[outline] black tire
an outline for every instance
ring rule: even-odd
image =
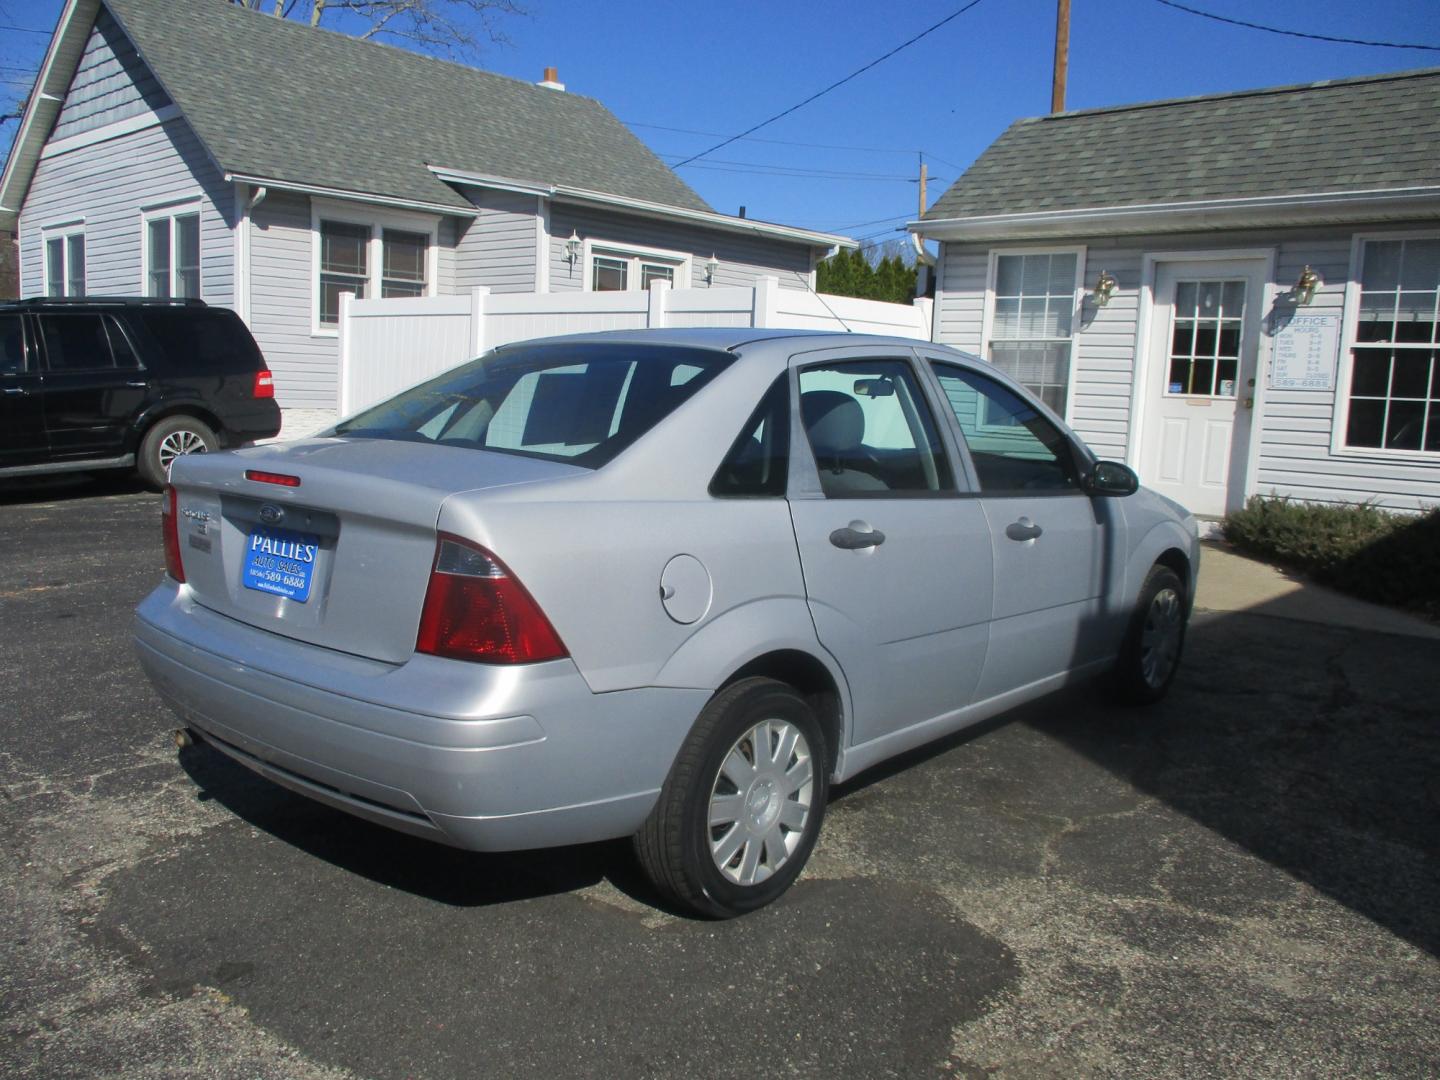
[[[161,419],[146,432],[140,443],[136,466],[142,478],[153,487],[163,488],[168,481],[168,467],[173,458],[182,454],[212,452],[219,448],[218,438],[207,424],[195,417],[185,414],[177,414]]]
[[[748,678],[721,689],[702,711],[680,751],[651,814],[633,840],[637,857],[656,889],[677,906],[711,918],[728,918],[758,909],[782,895],[803,869],[819,834],[828,795],[829,759],[824,733],[810,705],[789,685],[767,678]],[[773,722],[770,765],[755,766],[752,733],[764,722]],[[748,764],[755,778],[743,789],[722,772],[733,749],[741,756],[730,768],[735,771]],[[711,806],[723,807],[733,797],[738,818],[728,826],[711,826]],[[722,869],[719,852],[738,841],[739,848]],[[784,745],[780,738],[796,732],[793,751],[780,760]],[[787,791],[789,785],[803,783],[803,762],[809,763],[809,783],[799,791]],[[743,883],[748,868],[755,880]]]
[[[1142,588],[1119,656],[1112,674],[1111,686],[1116,699],[1125,704],[1138,705],[1152,704],[1165,696],[1177,673],[1183,649],[1189,611],[1184,584],[1176,573],[1168,567],[1158,564],[1151,568]]]

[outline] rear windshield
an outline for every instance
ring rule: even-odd
[[[264,365],[261,353],[245,325],[235,313],[226,309],[180,308],[139,309],[128,316],[154,346],[143,350],[148,363],[166,373],[178,376],[194,375],[237,374],[260,370]]]
[[[638,439],[723,370],[733,359],[729,353],[687,348],[594,343],[524,347],[500,350],[432,379],[335,426],[336,436],[420,441],[550,459],[597,469]]]

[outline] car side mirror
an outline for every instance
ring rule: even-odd
[[[1084,477],[1082,488],[1087,494],[1095,496],[1120,497],[1131,495],[1138,490],[1139,482],[1137,475],[1132,469],[1122,463],[1102,460],[1097,462]]]

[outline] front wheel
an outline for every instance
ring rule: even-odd
[[[1187,612],[1184,585],[1176,572],[1162,565],[1155,565],[1151,570],[1141,590],[1134,614],[1113,673],[1112,683],[1116,696],[1123,702],[1131,704],[1149,704],[1164,698],[1177,672],[1185,639]]]
[[[702,915],[724,919],[758,909],[779,897],[799,875],[818,837],[828,792],[828,755],[823,731],[810,705],[790,686],[768,678],[748,678],[721,690],[704,709],[681,750],[652,813],[634,839],[636,854],[653,884],[668,900]]]
[[[138,454],[137,467],[145,481],[156,488],[164,487],[168,480],[169,469],[174,459],[185,454],[212,452],[218,448],[218,440],[208,425],[194,417],[182,414],[166,417],[155,424],[145,435],[141,442]]]

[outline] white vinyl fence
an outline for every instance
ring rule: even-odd
[[[673,289],[665,282],[653,282],[649,292],[491,293],[483,286],[461,296],[365,300],[342,294],[339,331],[339,414],[348,415],[504,343],[560,334],[652,327],[759,327],[846,331],[930,340],[932,301],[925,299],[902,305],[779,288],[778,279],[766,277],[750,288]]]

